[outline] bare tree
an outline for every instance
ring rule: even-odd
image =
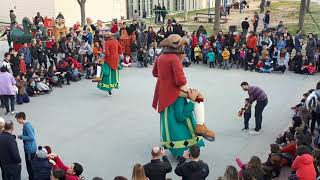
[[[299,21],[299,30],[302,31],[304,27],[304,20],[306,9],[306,1],[308,0],[301,0],[300,8]]]
[[[220,29],[220,12],[221,0],[215,0],[215,12],[214,27],[214,34],[218,34],[218,33]]]
[[[310,13],[310,8],[311,0],[307,0],[306,5],[306,12],[309,13]]]
[[[86,22],[85,21],[86,16],[85,13],[85,6],[86,0],[77,0],[78,3],[80,7],[81,13],[81,26],[85,26]]]

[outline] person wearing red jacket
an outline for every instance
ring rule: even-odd
[[[249,34],[248,38],[247,39],[247,48],[252,49],[255,51],[257,50],[257,37],[253,31],[252,30]]]
[[[294,171],[296,171],[296,177],[300,180],[315,180],[316,178],[316,173],[313,162],[314,161],[313,157],[308,153],[310,153],[307,147],[303,145],[297,147],[297,154],[298,155],[294,161],[291,168]]]
[[[55,154],[49,154],[49,161],[53,166],[53,170],[57,170],[60,169],[66,172],[66,180],[80,180],[80,175],[81,175],[83,171],[83,167],[78,163],[74,163],[70,166],[66,166],[59,157]]]

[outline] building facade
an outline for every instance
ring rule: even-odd
[[[188,10],[194,10],[198,9],[207,8],[210,0],[88,0],[86,3],[86,17],[91,17],[94,21],[99,20],[106,22],[110,21],[114,18],[120,19],[121,15],[126,18],[130,18],[135,10],[138,10],[141,15],[144,8],[147,11],[147,15],[150,17],[153,13],[154,6],[159,4],[165,6],[169,12],[181,11]],[[75,22],[80,21],[80,8],[77,0],[1,0],[0,13],[0,22],[9,22],[9,10],[12,9],[14,10],[17,17],[17,20],[20,24],[23,17],[27,17],[31,18],[35,16],[37,12],[40,12],[43,17],[56,17],[60,11],[65,17],[67,26],[72,26]],[[214,4],[213,0],[211,0],[211,8]]]

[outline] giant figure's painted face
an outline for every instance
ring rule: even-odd
[[[55,21],[55,26],[57,29],[61,29],[65,28],[65,19],[61,18],[56,18]]]

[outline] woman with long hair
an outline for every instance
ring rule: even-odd
[[[133,170],[132,176],[132,180],[147,180],[148,178],[146,177],[144,169],[142,165],[140,164],[135,164]]]
[[[220,177],[219,180],[237,180],[239,179],[238,174],[238,173],[237,169],[233,166],[229,165],[231,166],[227,166],[226,170],[223,177]]]

